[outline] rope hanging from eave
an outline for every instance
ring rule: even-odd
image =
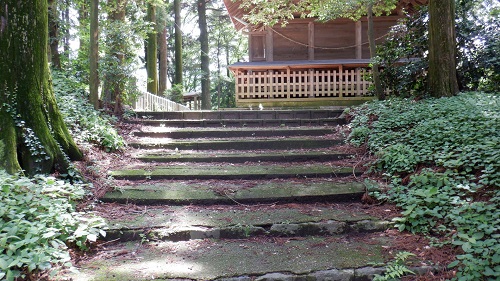
[[[353,48],[365,45],[370,43],[368,41],[360,44],[350,45],[352,46],[338,47],[323,47],[311,46],[308,44],[297,41],[277,31],[271,27],[268,26],[268,28],[280,36],[296,44],[309,48],[327,50],[340,50]],[[375,39],[375,41],[377,41],[389,35],[389,31],[387,33]]]

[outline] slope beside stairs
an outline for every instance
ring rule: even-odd
[[[267,110],[257,111],[243,110],[239,111],[219,111],[140,113],[131,123],[138,125],[129,148],[133,158],[111,173],[116,189],[102,197],[109,224],[105,256],[79,264],[81,272],[74,276],[73,280],[269,280],[371,280],[374,274],[381,273],[388,258],[384,250],[393,240],[383,232],[391,225],[388,221],[370,215],[360,201],[365,189],[362,178],[363,166],[358,164],[355,153],[347,148],[337,126],[345,123],[340,110]]]

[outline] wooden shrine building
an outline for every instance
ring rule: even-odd
[[[238,107],[255,106],[261,104],[265,107],[349,105],[359,103],[373,98],[369,89],[371,82],[365,78],[371,73],[369,48],[367,34],[367,20],[365,16],[356,22],[348,19],[339,19],[323,23],[311,18],[297,18],[292,20],[284,27],[278,24],[272,27],[250,25],[244,21],[245,11],[241,9],[239,1],[223,0],[226,6],[235,28],[248,36],[248,62],[240,62],[230,65],[229,68],[235,76],[236,102]],[[374,17],[374,31],[377,44],[383,42],[385,35],[401,16],[402,9],[424,4],[428,0],[400,0],[397,9],[389,16]]]

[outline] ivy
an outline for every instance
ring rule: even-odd
[[[394,220],[397,229],[447,238],[447,242],[459,247],[461,252],[449,267],[458,269],[455,280],[498,280],[500,274],[500,214],[497,210],[500,206],[500,124],[500,94],[470,93],[463,93],[455,97],[415,101],[407,99],[394,99],[366,104],[347,113],[353,118],[352,129],[349,139],[354,144],[366,144],[370,151],[378,156],[372,167],[373,171],[383,173],[391,182],[387,190],[382,190],[373,183],[369,183],[369,191],[380,200],[389,200],[402,209],[401,217]],[[363,130],[364,134],[358,134],[359,130]]]

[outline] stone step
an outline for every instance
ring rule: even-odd
[[[121,203],[179,205],[202,204],[250,204],[255,203],[278,202],[359,202],[365,190],[364,184],[357,182],[337,182],[332,179],[294,179],[286,181],[275,180],[263,181],[203,181],[199,182],[167,181],[149,184],[144,184],[122,187],[106,194],[100,199],[105,202],[116,202]]]
[[[371,267],[387,262],[390,257],[384,253],[384,248],[394,243],[394,237],[378,234],[358,234],[354,236],[287,238],[257,238],[238,240],[224,240],[204,239],[175,242],[161,242],[142,245],[143,241],[138,241],[106,245],[106,258],[84,259],[79,263],[79,272],[69,276],[75,281],[105,280],[112,281],[132,280],[136,281],[149,280],[220,280],[231,281],[272,280],[372,280],[374,274],[381,274],[384,269]]]
[[[182,165],[184,166],[161,166],[116,170],[109,173],[114,179],[141,180],[154,180],[167,179],[186,180],[201,179],[240,180],[271,179],[306,178],[332,178],[345,177],[353,175],[360,176],[363,172],[360,170],[356,170],[350,167],[311,164],[307,165],[246,165],[242,166],[230,165],[210,165],[203,166],[199,164],[195,166]]]
[[[283,127],[316,126],[333,126],[345,124],[345,119],[341,118],[321,118],[319,119],[143,119],[145,120],[140,119],[128,120],[127,123],[136,124],[140,124],[150,126],[170,127],[179,128],[206,127],[216,128],[233,127],[237,127],[241,128],[248,127]]]
[[[330,151],[296,152],[291,151],[275,152],[268,153],[264,152],[257,153],[251,152],[228,152],[220,153],[212,151],[205,151],[189,152],[183,151],[165,152],[163,149],[156,152],[143,152],[135,154],[133,158],[146,162],[180,162],[203,163],[225,162],[230,163],[261,162],[277,162],[281,163],[286,162],[300,162],[313,161],[320,162],[335,161],[352,157],[352,154]]]
[[[201,139],[188,141],[178,141],[166,139],[141,139],[140,141],[128,143],[130,147],[141,149],[160,149],[183,150],[280,150],[303,149],[328,148],[336,145],[343,144],[345,140],[337,139],[316,139],[294,138],[288,139],[253,139],[205,140]]]
[[[107,211],[103,214],[107,219],[108,228],[106,239],[111,240],[129,241],[147,239],[157,241],[185,241],[193,239],[244,239],[257,236],[282,237],[328,236],[342,234],[382,231],[386,230],[392,223],[370,216],[361,208],[360,204],[307,204],[253,205],[222,206],[218,205],[204,207],[186,206],[151,207],[147,208],[139,206],[123,208],[116,214],[109,214],[110,207],[100,206],[100,209]]]
[[[250,138],[287,137],[310,136],[323,136],[335,133],[335,131],[331,128],[326,127],[314,128],[305,127],[307,128],[275,128],[271,129],[267,128],[252,129],[246,128],[236,128],[208,129],[203,128],[191,129],[180,129],[172,128],[154,127],[147,131],[134,132],[134,136],[138,137],[157,138],[184,139],[215,138]]]
[[[158,119],[175,120],[173,119],[182,120],[236,120],[240,119],[244,120],[253,119],[269,120],[276,119],[323,119],[340,117],[343,111],[342,109],[307,109],[303,110],[233,110],[211,111],[188,111],[166,112],[135,112],[136,117],[143,120]]]

